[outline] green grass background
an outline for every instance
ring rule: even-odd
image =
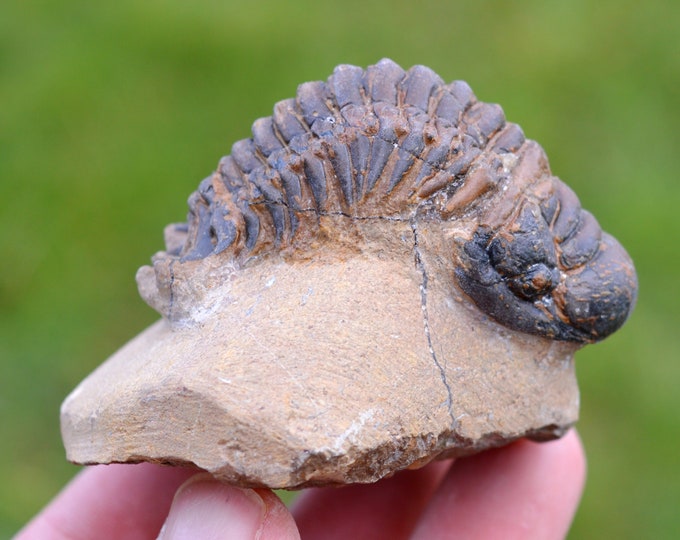
[[[582,394],[582,417],[579,426],[589,457],[589,482],[570,537],[575,538],[680,538],[679,366],[679,288],[680,52],[680,4],[672,1],[440,1],[248,2],[159,0],[77,1],[4,0],[0,5],[0,488],[0,538],[8,537],[58,491],[77,469],[65,462],[58,427],[59,402],[84,376],[157,316],[137,296],[133,273],[161,246],[163,225],[184,219],[187,196],[240,138],[247,137],[253,119],[269,115],[275,101],[293,96],[297,83],[326,78],[339,62],[366,66],[387,55],[405,67],[422,62],[448,80],[466,79],[481,100],[501,103],[508,117],[546,148],[554,172],[571,185],[607,231],[617,236],[635,259],[641,284],[637,309],[624,330],[602,343],[579,352],[577,361]]]

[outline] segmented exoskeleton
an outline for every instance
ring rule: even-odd
[[[423,211],[447,221],[473,213],[478,226],[457,256],[457,284],[482,309],[509,328],[559,339],[583,342],[601,339],[622,325],[635,300],[636,281],[632,264],[619,243],[602,232],[594,217],[582,210],[574,193],[550,172],[544,153],[536,143],[526,140],[519,126],[506,122],[500,106],[478,102],[466,82],[444,83],[431,69],[418,65],[406,71],[388,59],[366,69],[347,65],[338,66],[327,81],[300,84],[296,98],[277,103],[272,116],[255,121],[251,138],[237,142],[213,175],[205,179],[189,200],[190,209],[183,242],[167,252],[180,263],[222,253],[240,260],[272,250],[294,249],[316,233],[321,216],[339,215],[351,218],[385,218],[409,220]]]
[[[506,125],[501,107],[478,102],[467,84],[461,81],[447,85],[430,69],[419,65],[406,72],[388,59],[364,70],[354,66],[339,66],[327,82],[311,82],[300,85],[296,98],[280,102],[275,106],[273,116],[257,120],[253,126],[253,138],[236,142],[230,155],[222,160],[215,176],[207,178],[190,199],[189,238],[180,255],[185,259],[200,258],[226,249],[256,251],[271,243],[278,248],[293,241],[303,220],[306,227],[313,227],[318,214],[342,213],[351,216],[391,215],[408,216],[420,202],[445,188],[452,194],[462,185],[466,174],[488,145],[489,139],[504,130],[489,152],[506,152],[518,149],[525,139],[516,125]]]

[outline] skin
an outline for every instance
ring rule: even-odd
[[[538,443],[523,440],[506,447],[455,461],[436,462],[415,471],[404,471],[372,485],[353,485],[340,488],[319,488],[306,490],[298,497],[290,512],[272,491],[264,489],[242,489],[219,483],[206,474],[193,469],[163,467],[151,464],[95,466],[84,470],[39,514],[16,536],[17,540],[77,540],[89,538],[168,539],[200,538],[207,539],[309,539],[362,538],[425,539],[452,538],[559,539],[565,537],[577,507],[585,480],[585,459],[581,443],[576,433],[572,431],[558,441]]]

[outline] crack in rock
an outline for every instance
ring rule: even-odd
[[[439,372],[441,380],[446,390],[447,394],[446,404],[451,421],[452,430],[455,430],[458,422],[452,410],[452,391],[446,377],[444,368],[438,359],[433,346],[430,331],[427,307],[427,293],[428,277],[421,255],[419,247],[417,226],[414,219],[410,223],[414,239],[414,252],[416,265],[422,276],[422,281],[420,286],[421,300],[421,306],[423,317],[423,323],[429,351],[436,366]]]

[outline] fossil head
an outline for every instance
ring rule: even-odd
[[[521,194],[510,214],[494,228],[481,224],[471,239],[464,244],[456,274],[459,284],[478,306],[498,321],[510,328],[559,340],[593,342],[603,339],[615,331],[624,323],[635,303],[637,283],[632,262],[626,252],[614,238],[603,232],[593,215],[581,208],[575,194],[564,183],[553,177]]]

